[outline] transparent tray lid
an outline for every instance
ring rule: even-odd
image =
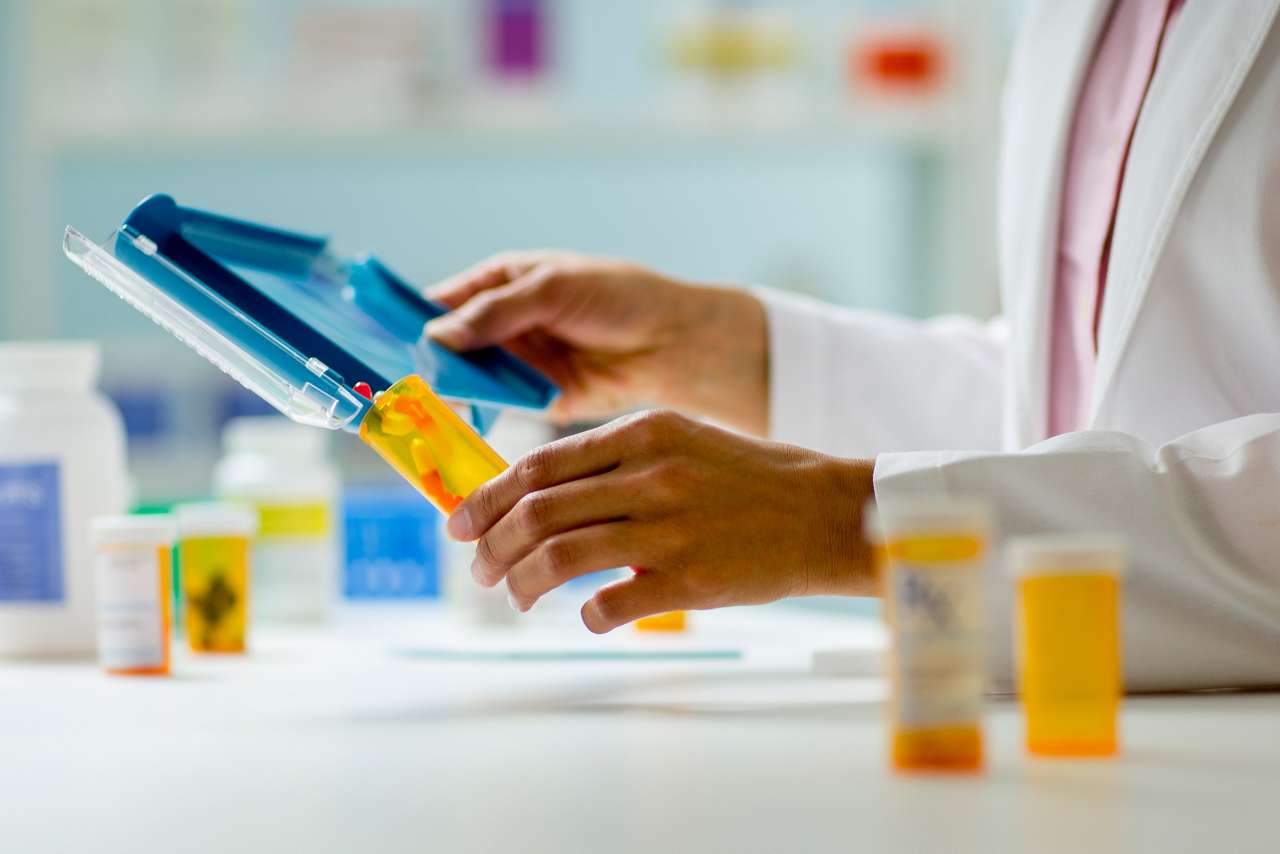
[[[423,325],[446,310],[430,302],[371,255],[347,260],[329,252],[327,239],[275,229],[178,206],[169,196],[157,195],[142,201],[101,247],[70,226],[64,238],[64,252],[83,270],[291,419],[310,425],[355,431],[369,403],[352,389],[355,382],[366,381],[377,391],[412,373],[421,376],[444,398],[470,405],[472,423],[483,432],[501,407],[544,409],[557,396],[556,386],[528,365],[498,347],[459,356],[424,337]]]

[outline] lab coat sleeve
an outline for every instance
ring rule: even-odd
[[[1084,432],[1063,435],[1014,454],[962,452],[885,454],[875,462],[876,501],[887,509],[911,496],[983,496],[996,510],[1002,540],[1021,535],[1069,532],[1108,532],[1123,535],[1130,551],[1122,608],[1126,687],[1135,691],[1267,685],[1280,685],[1280,414],[1258,414],[1203,428],[1155,449],[1124,433]],[[1012,585],[998,558],[990,588],[994,636],[992,667],[997,686],[1009,687],[1012,674],[1010,647]]]
[[[763,288],[755,292],[765,306],[770,346],[770,436],[775,439],[837,455],[866,457],[885,452],[944,448],[993,449],[1000,447],[1001,413],[1005,343],[1004,324],[999,320],[986,323],[958,316],[919,321],[877,312],[849,310]]]

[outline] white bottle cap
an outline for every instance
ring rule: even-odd
[[[1047,535],[1013,539],[1008,548],[1009,570],[1014,577],[1071,575],[1124,574],[1127,550],[1123,538],[1107,535]]]
[[[964,498],[951,499],[921,498],[882,503],[878,507],[878,514],[886,539],[891,540],[907,536],[936,536],[972,534],[985,537],[992,528],[992,516],[988,503],[979,500]]]
[[[92,518],[90,524],[91,541],[95,546],[110,545],[168,545],[173,543],[176,537],[176,526],[174,518],[169,514],[154,515],[102,516]]]
[[[180,538],[226,536],[252,537],[258,530],[258,515],[253,509],[245,505],[227,502],[205,502],[179,505],[175,510]]]
[[[223,431],[224,448],[229,453],[245,453],[276,457],[286,456],[316,458],[323,457],[326,452],[328,435],[326,431],[298,424],[278,415],[236,417],[229,421]]]
[[[92,387],[97,380],[101,361],[100,349],[95,343],[86,341],[35,341],[31,342],[0,342],[0,387],[23,389],[77,388],[84,389]]]

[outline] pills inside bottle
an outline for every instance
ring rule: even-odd
[[[419,377],[409,375],[376,397],[360,428],[360,437],[446,516],[450,515],[471,492],[507,468],[506,462]]]

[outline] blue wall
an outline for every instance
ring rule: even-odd
[[[90,235],[105,236],[139,198],[163,190],[190,204],[336,237],[340,249],[376,251],[409,278],[426,284],[504,248],[559,247],[635,258],[680,276],[709,281],[771,284],[816,292],[839,302],[919,312],[924,309],[924,253],[907,236],[919,231],[927,211],[926,173],[911,154],[859,149],[836,140],[760,140],[744,146],[720,135],[673,144],[661,138],[509,142],[491,136],[370,140],[367,146],[291,150],[277,142],[239,152],[218,149],[79,152],[64,155],[56,170],[55,203],[56,224],[71,223]],[[59,262],[57,313],[66,335],[134,334],[150,326],[64,262]]]
[[[17,131],[16,122],[16,96],[20,82],[18,76],[20,70],[16,43],[17,35],[13,26],[16,4],[21,0],[0,0],[0,193],[5,193],[0,199],[0,260],[13,250],[9,238],[10,203],[5,189],[9,180],[9,171],[12,155],[12,140]],[[11,317],[5,301],[5,288],[15,286],[0,279],[0,339],[13,334],[16,327],[16,319]],[[0,277],[4,277],[7,265],[0,262]]]

